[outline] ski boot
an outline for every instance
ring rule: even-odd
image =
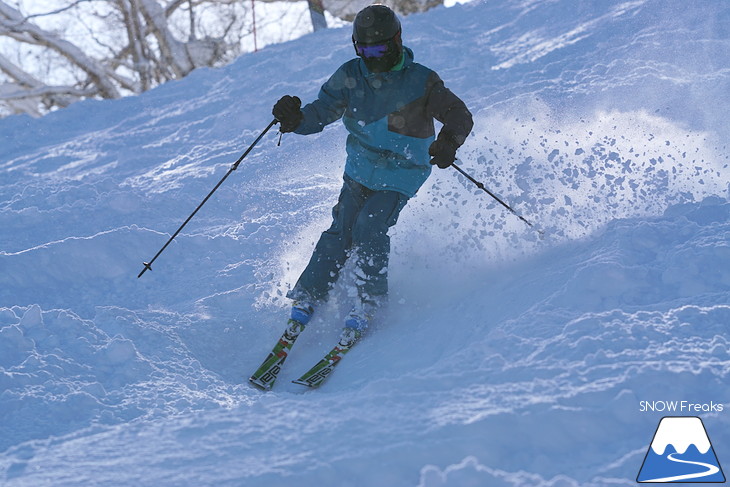
[[[314,312],[314,307],[311,302],[303,301],[293,301],[290,317],[290,321],[292,320],[304,326],[308,324],[311,319]]]

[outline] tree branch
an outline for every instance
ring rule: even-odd
[[[100,95],[106,98],[116,98],[120,96],[115,86],[109,78],[107,69],[88,56],[75,45],[65,40],[58,38],[55,34],[48,32],[33,24],[25,21],[19,11],[0,1],[0,14],[8,20],[4,21],[0,20],[0,24],[11,31],[9,35],[15,37],[13,33],[21,33],[31,38],[22,41],[49,48],[60,54],[88,74],[98,89]]]
[[[17,100],[38,97],[57,95],[65,95],[80,98],[93,96],[98,92],[94,89],[80,89],[70,86],[48,86],[44,85],[31,89],[23,89],[8,93],[4,93],[0,92],[0,100]]]
[[[27,21],[34,18],[55,15],[70,10],[79,5],[83,3],[89,3],[98,0],[77,0],[72,3],[66,6],[49,12],[33,14],[24,17],[22,21]]]
[[[177,40],[172,34],[168,28],[164,11],[155,0],[135,0],[139,2],[139,10],[157,40],[161,52],[166,61],[166,64],[172,68],[176,78],[181,78],[188,74],[194,67],[188,56],[183,43]]]
[[[34,87],[42,85],[42,83],[34,77],[14,64],[7,58],[0,53],[0,69],[22,86],[30,87]]]

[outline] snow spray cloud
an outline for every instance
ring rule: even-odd
[[[545,229],[548,240],[559,241],[584,237],[613,220],[643,216],[659,216],[670,206],[715,195],[727,197],[730,175],[728,151],[711,134],[688,130],[662,117],[645,112],[595,111],[589,115],[557,116],[541,102],[477,118],[476,129],[460,153],[464,167],[522,214]],[[419,239],[404,237],[422,252],[451,249],[459,248],[457,259],[499,260],[535,250],[541,244],[536,234],[493,201],[482,196],[467,182],[444,170],[431,179],[433,185],[412,203],[414,215],[408,232],[418,232]]]

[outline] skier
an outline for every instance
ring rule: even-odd
[[[349,133],[346,144],[347,157],[339,200],[332,210],[333,220],[329,229],[322,233],[309,262],[294,287],[287,295],[293,302],[290,321],[300,330],[309,322],[317,305],[325,301],[347,259],[355,258],[355,279],[358,295],[357,301],[346,319],[341,341],[342,345],[351,345],[362,335],[378,307],[384,303],[388,292],[387,271],[390,248],[388,229],[395,224],[401,211],[429,176],[432,165],[447,169],[455,160],[455,154],[471,131],[473,123],[471,114],[463,102],[447,88],[435,72],[415,62],[412,50],[402,45],[400,20],[391,9],[383,5],[371,5],[359,12],[354,20],[352,39],[357,57],[343,64],[320,89],[317,99],[302,108],[297,96],[284,96],[273,106],[272,114],[280,123],[280,131],[305,135],[320,132],[325,126],[342,118]],[[435,138],[434,118],[444,125]]]

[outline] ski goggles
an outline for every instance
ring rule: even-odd
[[[356,42],[355,45],[356,52],[358,56],[366,58],[382,58],[388,52],[390,40],[386,42],[378,44],[361,44]]]

